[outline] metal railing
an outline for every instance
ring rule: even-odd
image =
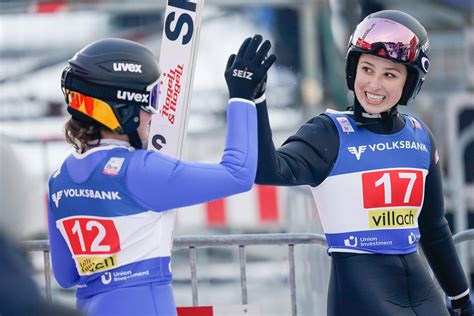
[[[294,245],[311,244],[326,245],[326,240],[323,235],[307,233],[308,234],[256,234],[234,235],[175,237],[173,244],[174,248],[188,248],[189,252],[189,264],[191,272],[192,302],[194,306],[198,306],[198,288],[196,258],[196,249],[208,247],[237,246],[239,250],[240,278],[242,304],[248,305],[245,246],[266,245],[288,245],[289,278],[291,301],[291,316],[297,316],[296,291],[295,270]],[[22,243],[23,248],[28,251],[42,251],[43,255],[45,270],[45,281],[46,299],[52,301],[51,278],[50,245],[48,240],[37,240],[35,241],[26,241]]]
[[[474,229],[469,229],[458,233],[453,236],[453,239],[455,244],[459,244],[466,241],[473,241],[474,239]]]
[[[174,248],[188,248],[189,252],[189,263],[191,274],[192,300],[193,306],[198,306],[198,288],[196,258],[196,248],[238,246],[239,252],[241,294],[242,304],[247,305],[248,301],[246,269],[246,257],[245,246],[265,245],[269,246],[274,245],[288,245],[289,276],[289,280],[291,300],[291,316],[297,316],[296,289],[295,270],[294,245],[311,244],[326,246],[326,240],[324,236],[319,234],[307,233],[298,234],[298,233],[289,234],[285,233],[279,234],[255,234],[233,235],[205,236],[183,236],[174,238]],[[48,240],[38,240],[34,241],[25,241],[21,244],[26,251],[42,251],[44,260],[45,287],[47,300],[52,301],[51,280],[50,245]],[[470,229],[454,235],[453,239],[456,245],[467,241],[474,241],[474,229]]]

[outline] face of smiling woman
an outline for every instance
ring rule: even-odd
[[[387,111],[395,105],[400,99],[407,76],[407,68],[402,64],[393,62],[384,58],[368,54],[362,54],[359,59],[354,86],[355,94],[361,105],[368,114],[378,114]]]

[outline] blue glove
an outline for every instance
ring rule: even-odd
[[[254,37],[245,39],[238,52],[237,55],[233,54],[229,57],[225,72],[225,77],[227,84],[230,98],[241,98],[253,101],[263,82],[268,70],[276,60],[276,56],[272,54],[266,57],[271,47],[271,43],[267,40],[261,44],[263,39],[261,35],[255,35]]]

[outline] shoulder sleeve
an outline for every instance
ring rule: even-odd
[[[217,164],[193,163],[175,159],[156,152],[146,151],[137,151],[130,162],[125,179],[127,187],[134,197],[144,206],[152,210],[160,211],[197,204],[250,190],[254,182],[257,160],[257,123],[255,105],[244,102],[230,100],[228,110],[228,121],[227,140],[221,162]]]
[[[441,286],[447,295],[451,298],[455,297],[465,292],[468,288],[468,284],[455,248],[451,233],[445,216],[442,183],[442,176],[438,161],[438,155],[432,134],[424,124],[430,136],[431,148],[431,163],[425,186],[425,197],[421,212],[418,220],[421,236],[420,241],[426,257]]]
[[[78,283],[80,279],[71,253],[62,235],[56,226],[56,221],[51,210],[50,202],[50,196],[48,196],[48,228],[50,243],[50,248],[53,272],[57,281],[62,287],[67,288],[72,286]]]
[[[266,104],[267,103],[263,102],[257,105],[258,121],[258,163],[256,183],[261,184],[284,185],[308,185],[317,186],[327,177],[337,157],[339,146],[339,137],[336,127],[330,118],[325,115],[321,115],[311,119],[307,122],[293,135],[288,138],[278,150],[275,149],[272,138],[272,133],[269,122]]]

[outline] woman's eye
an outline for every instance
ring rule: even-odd
[[[367,73],[372,73],[372,69],[371,69],[368,67],[364,66],[363,68],[362,66],[362,70]]]
[[[386,76],[390,78],[396,78],[396,75],[392,73],[386,73]]]

